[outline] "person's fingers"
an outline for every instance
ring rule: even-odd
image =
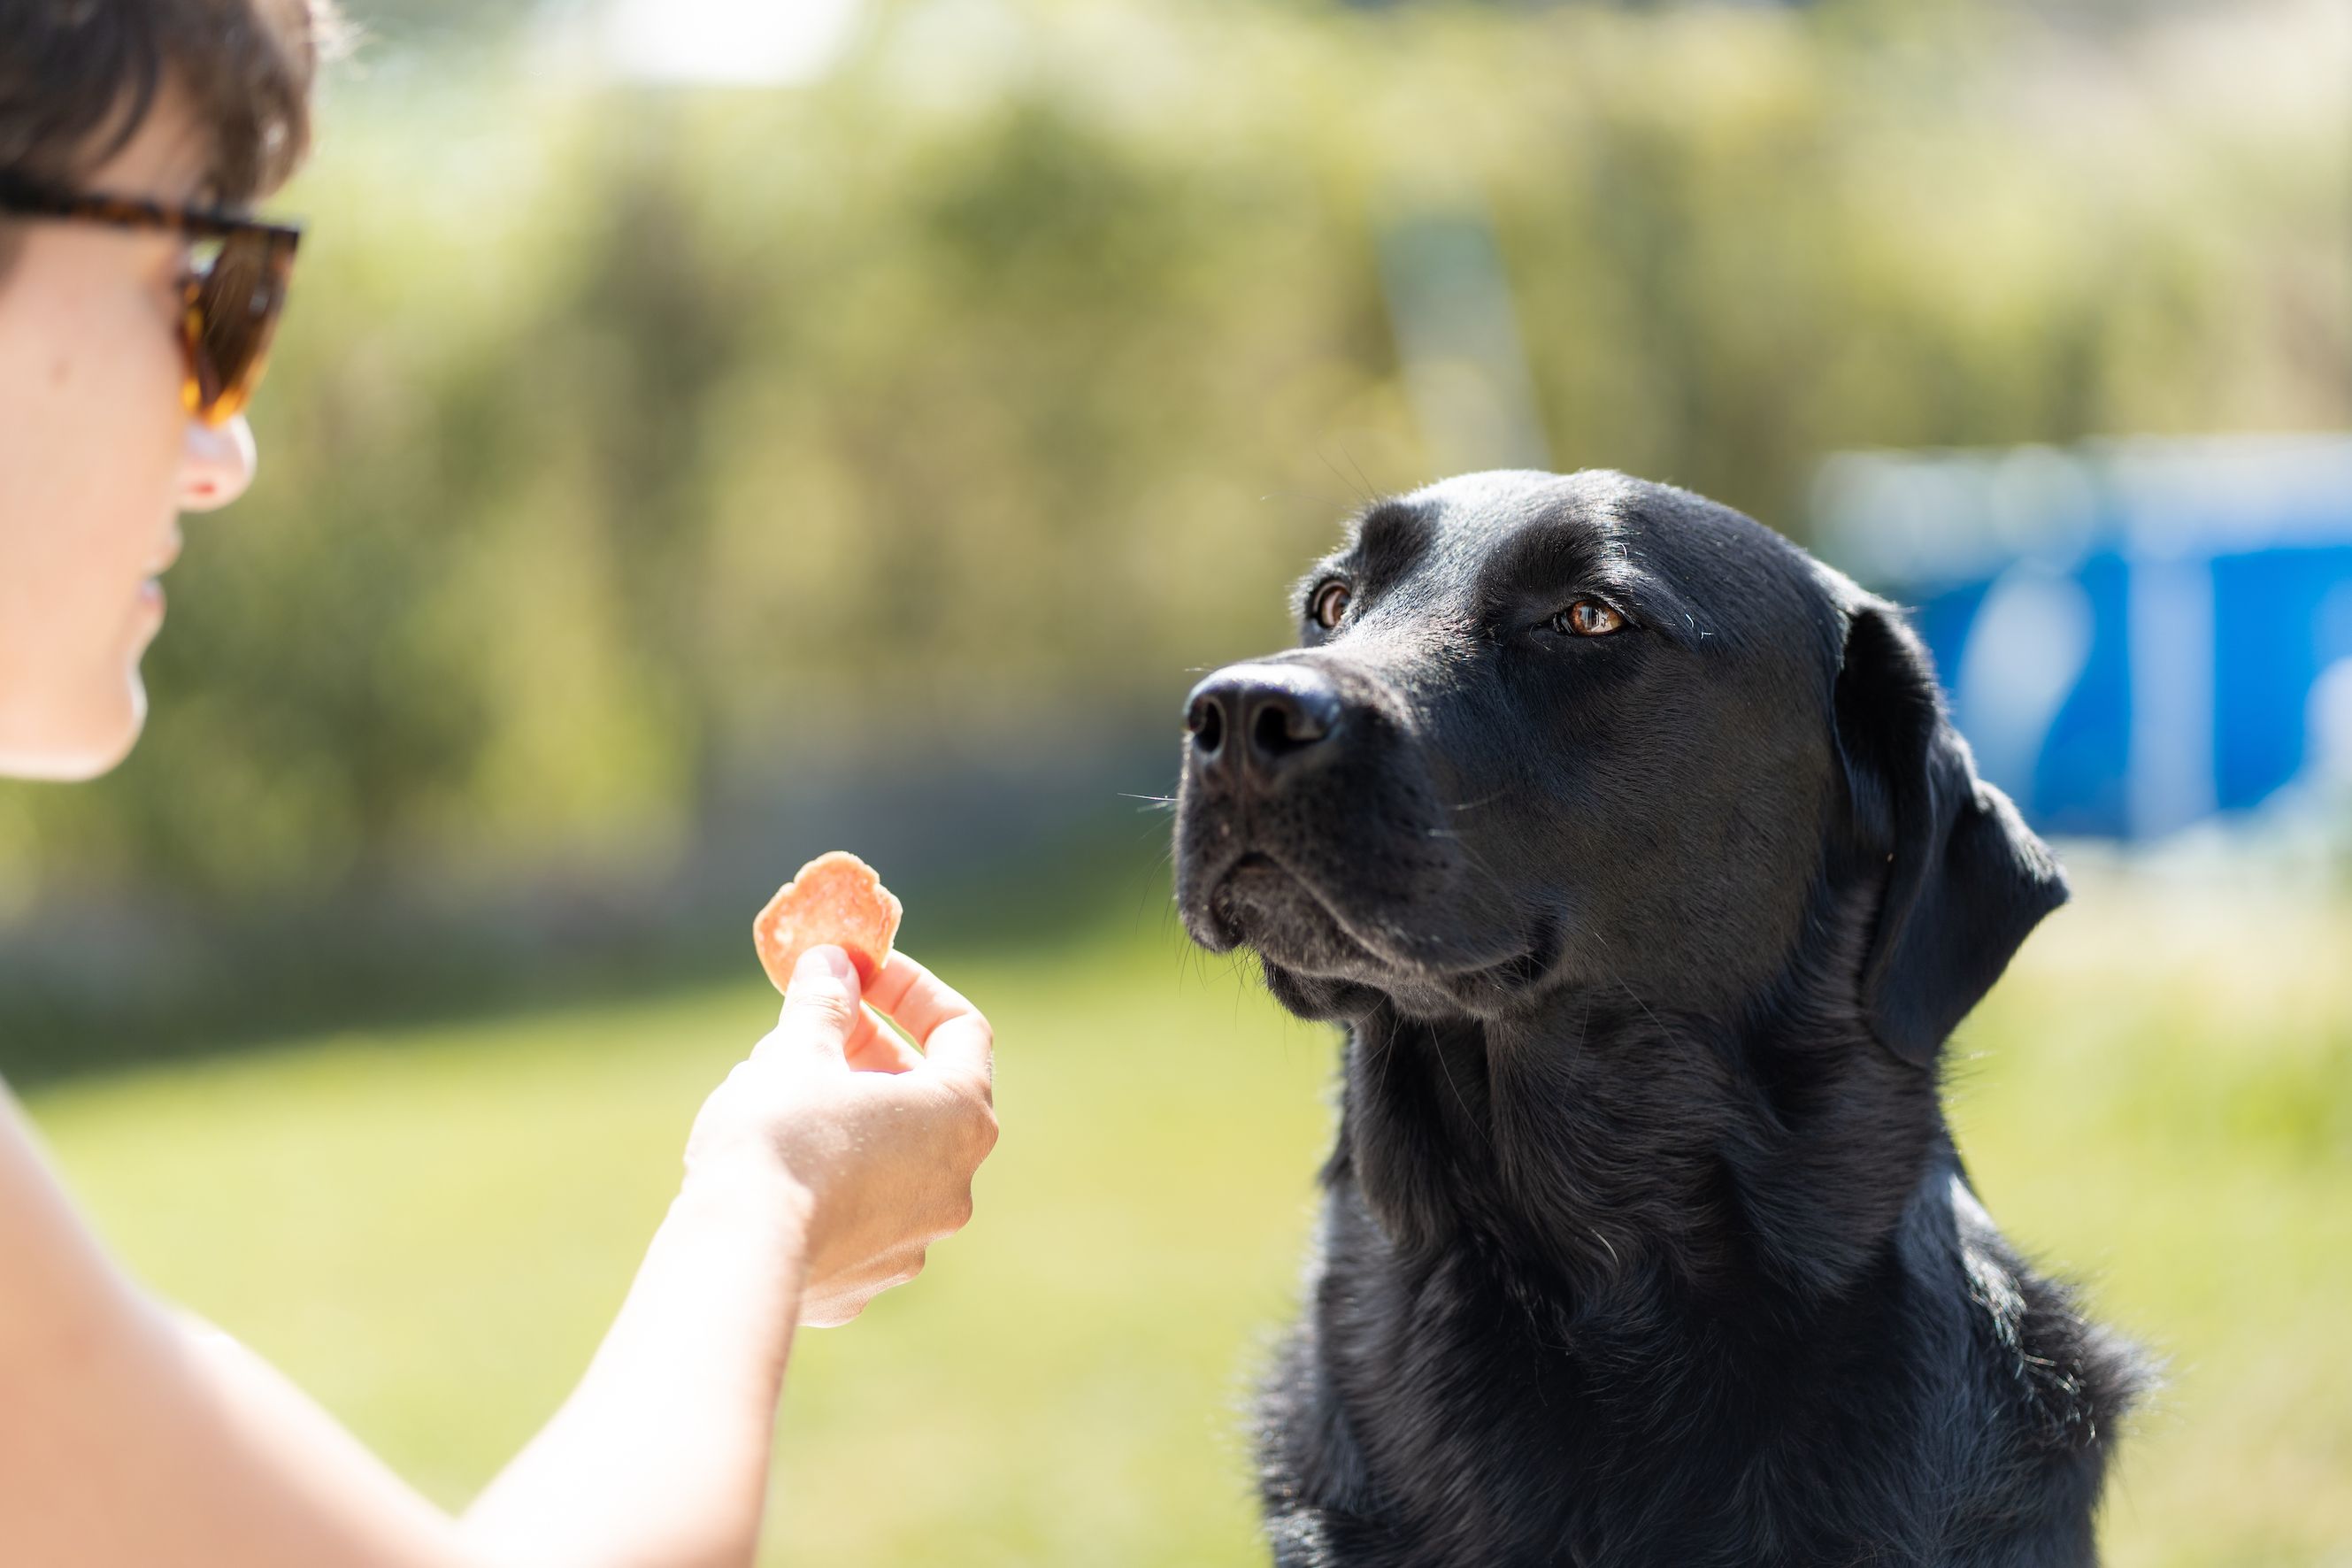
[[[853,1032],[844,1052],[848,1066],[856,1070],[902,1073],[921,1065],[924,1058],[904,1040],[869,1006],[861,1009],[861,1020]]]
[[[894,952],[876,979],[866,999],[913,1036],[933,1064],[952,1074],[970,1075],[984,1086],[992,1079],[992,1031],[975,1005],[904,952]]]
[[[852,1278],[837,1286],[840,1290],[870,1299],[882,1291],[910,1281],[921,1273],[927,1260],[927,1245],[915,1245],[897,1249],[874,1260]]]
[[[846,953],[836,945],[810,948],[796,963],[775,1029],[753,1048],[755,1058],[782,1047],[812,1049],[833,1057],[845,1057],[850,1039],[864,1017],[856,973]]]
[[[819,1329],[843,1327],[855,1321],[864,1309],[868,1298],[845,1298],[837,1300],[831,1298],[804,1299],[802,1309],[801,1326]]]
[[[917,961],[902,952],[893,952],[877,975],[865,999],[903,1026],[919,1043],[940,1020],[959,1013],[974,1011],[972,1005]]]
[[[824,1282],[823,1292],[833,1300],[853,1299],[863,1304],[883,1291],[908,1282],[919,1277],[926,1265],[929,1242],[898,1247]]]
[[[844,1057],[853,1057],[870,1052],[873,1048],[873,1039],[879,1026],[875,1013],[870,1006],[860,1005],[857,1015],[842,1042]]]
[[[931,1071],[965,1085],[984,1100],[992,1099],[992,1030],[985,1018],[975,1010],[943,1021],[923,1039],[926,1063]]]
[[[929,1215],[923,1233],[927,1238],[926,1245],[946,1239],[959,1232],[971,1223],[974,1211],[974,1201],[968,1180],[940,1196],[940,1205]]]
[[[838,1327],[854,1321],[877,1295],[919,1278],[927,1261],[927,1247],[918,1245],[874,1260],[861,1268],[815,1285],[803,1299],[801,1323],[813,1327]]]

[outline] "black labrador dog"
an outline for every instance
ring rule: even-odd
[[[1260,1456],[1266,1524],[1281,1568],[2084,1565],[2114,1426],[2145,1380],[2137,1356],[2019,1259],[1973,1196],[1939,1107],[1939,1049],[2036,923],[2067,896],[2060,869],[1950,727],[1924,648],[1895,610],[1746,517],[1689,493],[1608,472],[1473,474],[1371,507],[1300,591],[1301,648],[1217,671],[1193,690],[1176,829],[1178,903],[1192,936],[1212,951],[1255,950],[1274,996],[1297,1015],[1347,1023],[1343,1098],[1307,1310],[1263,1399]]]

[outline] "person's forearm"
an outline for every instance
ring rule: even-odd
[[[0,1563],[133,1568],[508,1568],[471,1549],[446,1515],[396,1476],[282,1374],[219,1330],[149,1298],[83,1229],[4,1089],[0,1091]]]
[[[466,1536],[501,1563],[562,1563],[570,1568],[689,1568],[748,1564],[754,1555],[767,1480],[775,1408],[805,1273],[804,1211],[796,1193],[779,1178],[747,1173],[736,1179],[688,1181],[657,1232],[624,1306],[578,1387],[562,1409],[462,1517]]]

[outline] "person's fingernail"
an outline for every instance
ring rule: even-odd
[[[808,950],[797,960],[793,977],[793,985],[831,984],[838,985],[854,984],[856,972],[845,951],[837,946],[821,945]]]

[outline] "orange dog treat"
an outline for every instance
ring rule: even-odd
[[[785,990],[799,957],[813,946],[838,945],[847,952],[864,987],[870,984],[889,954],[904,910],[899,900],[883,887],[877,873],[856,855],[834,850],[811,861],[782,887],[754,920],[755,946],[766,973],[780,992]]]

